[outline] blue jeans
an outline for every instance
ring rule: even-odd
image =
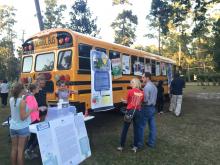
[[[134,140],[133,145],[137,147],[138,146],[139,136],[140,123],[141,119],[141,112],[139,111],[135,111],[133,121],[133,130]],[[128,131],[129,128],[131,123],[125,122],[124,121],[123,126],[121,134],[120,143],[121,147],[124,147],[125,145],[125,143]]]
[[[156,142],[156,129],[155,116],[154,118],[155,112],[155,106],[143,106],[141,112],[141,120],[139,132],[139,138],[138,147],[142,147],[144,143],[144,132],[147,122],[148,122],[149,129],[149,133],[148,142],[147,142],[149,146],[154,147]]]

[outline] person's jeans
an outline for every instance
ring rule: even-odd
[[[139,131],[140,127],[141,113],[140,111],[135,111],[133,121],[133,132],[134,140],[133,145],[137,147],[139,139]],[[124,147],[125,145],[127,135],[128,131],[129,128],[131,123],[127,122],[125,122],[124,121],[122,130],[121,134],[120,143],[121,147]]]
[[[143,106],[141,112],[141,120],[139,132],[139,138],[138,147],[142,147],[144,144],[144,133],[146,125],[148,122],[149,130],[148,142],[147,142],[149,146],[154,147],[156,142],[156,129],[155,116],[154,118],[155,114],[155,106]]]

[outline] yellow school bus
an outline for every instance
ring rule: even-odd
[[[26,40],[22,46],[23,48],[21,75],[20,80],[24,83],[30,83],[35,81],[38,75],[43,74],[46,79],[46,85],[45,89],[47,92],[47,99],[49,104],[57,104],[58,99],[55,93],[58,87],[57,82],[61,80],[66,82],[70,90],[74,90],[78,91],[78,94],[72,94],[69,98],[70,104],[76,105],[77,109],[84,111],[87,110],[91,110],[91,78],[90,55],[90,51],[94,50],[102,52],[106,54],[112,62],[116,59],[119,59],[121,74],[116,76],[112,75],[112,91],[114,107],[121,105],[121,98],[125,96],[126,92],[129,88],[130,80],[134,77],[139,77],[145,71],[150,71],[152,74],[152,81],[156,83],[160,80],[164,80],[165,95],[169,92],[168,87],[171,80],[175,65],[175,61],[167,58],[150,53],[134,49],[117,44],[107,42],[100,39],[91,37],[72,31],[69,29],[58,28],[56,29],[51,29],[42,31]]]

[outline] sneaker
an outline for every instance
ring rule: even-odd
[[[33,152],[31,152],[31,159],[38,158],[38,154],[37,154]]]
[[[35,152],[28,150],[30,149],[26,149],[24,153],[25,159],[27,159],[31,160],[38,157],[38,154],[34,153]]]
[[[155,149],[155,146],[148,143],[145,144],[148,146],[148,147],[153,149],[154,147]]]
[[[117,147],[117,151],[121,151],[122,152],[123,151],[123,147],[119,146],[121,147]]]
[[[30,151],[31,150],[27,149],[24,151],[24,155],[25,159],[27,159],[31,160],[31,156]]]
[[[135,153],[137,152],[138,149],[139,148],[134,146],[131,150]]]

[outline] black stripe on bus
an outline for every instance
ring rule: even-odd
[[[77,73],[80,74],[91,74],[91,71],[89,70],[78,70]]]
[[[87,89],[83,90],[78,90],[78,94],[90,94],[91,93],[91,89]]]
[[[90,94],[91,93],[91,89],[86,89],[82,90],[78,90],[78,94]],[[114,91],[123,90],[123,88],[121,87],[113,87],[112,91],[113,90]]]
[[[80,85],[91,85],[91,81],[71,81],[67,84],[71,86]]]
[[[91,81],[71,81],[67,84],[71,86],[78,85],[91,85]],[[130,83],[130,80],[121,80],[117,81],[112,81],[113,84],[129,83]]]
[[[116,80],[111,82],[114,84],[125,83],[130,83],[130,80],[117,80],[119,81]]]

